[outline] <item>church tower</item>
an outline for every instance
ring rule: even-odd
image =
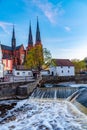
[[[30,23],[29,29],[28,42],[28,50],[33,47],[33,40],[31,27],[31,21]]]
[[[35,45],[41,44],[41,40],[40,33],[39,25],[38,18],[37,16],[37,21],[36,34],[36,40]]]
[[[36,34],[36,39],[35,43],[36,53],[36,57],[37,57],[36,61],[38,69],[39,70],[41,70],[43,62],[44,62],[43,51],[43,47],[41,41],[40,31],[39,26],[38,18],[37,16],[37,21]]]
[[[11,42],[12,46],[12,50],[15,50],[16,48],[16,41],[15,34],[14,25],[13,27],[12,38]]]

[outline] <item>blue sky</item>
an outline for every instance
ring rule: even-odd
[[[53,58],[59,58],[80,59],[84,59],[87,55],[87,0],[0,0],[0,39],[1,43],[7,45],[11,46],[11,42],[13,23],[15,26],[15,32],[17,45],[24,44],[25,48],[27,46],[28,38],[29,24],[31,20],[32,31],[33,37],[34,44],[35,43],[36,23],[37,17],[38,15],[42,43],[44,48],[47,48],[51,53]]]

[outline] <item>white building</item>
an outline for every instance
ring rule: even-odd
[[[0,46],[0,78],[3,78],[4,76],[4,67],[2,63],[2,55],[1,44]]]
[[[20,70],[16,69],[18,70],[14,69],[13,68],[12,76],[8,75],[9,79],[9,81],[13,82],[17,82],[20,81],[18,82],[23,81],[33,81],[33,75],[32,71],[28,70],[26,70],[20,69],[22,70],[18,69]]]
[[[28,77],[26,76],[31,77],[33,76],[33,74],[31,70],[19,70],[21,69],[18,70],[14,69],[13,71],[13,75],[15,76],[19,76],[26,77],[24,76]]]
[[[55,63],[55,66],[51,66],[49,70],[50,70],[50,74],[56,76],[56,75],[59,76],[74,76],[75,74],[75,70],[74,66],[70,60],[66,59],[54,59]]]
[[[49,70],[41,70],[40,73],[41,76],[46,76],[50,75],[50,74]]]

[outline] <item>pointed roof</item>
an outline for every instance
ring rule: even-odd
[[[12,35],[12,39],[15,39],[15,35],[14,24],[13,26],[13,30]]]
[[[11,43],[13,51],[16,47],[16,40],[15,35],[14,24],[13,26],[13,30],[12,35],[12,39]]]
[[[39,27],[38,16],[37,18],[37,22],[36,35],[36,43],[40,42],[41,43],[40,31]]]
[[[31,23],[30,21],[29,32],[28,41],[28,45],[33,45],[33,40],[31,27]]]

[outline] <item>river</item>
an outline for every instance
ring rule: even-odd
[[[41,98],[37,96],[38,97],[32,96],[35,94],[33,93],[31,97],[28,98],[30,99],[20,100],[15,100],[1,101],[0,104],[5,104],[9,105],[13,104],[13,107],[10,109],[6,111],[4,115],[3,115],[1,110],[0,114],[3,116],[0,116],[0,130],[87,130],[87,118],[86,114],[83,113],[79,111],[79,109],[69,101],[64,98],[65,99],[57,98],[56,97],[54,93],[54,98]]]

